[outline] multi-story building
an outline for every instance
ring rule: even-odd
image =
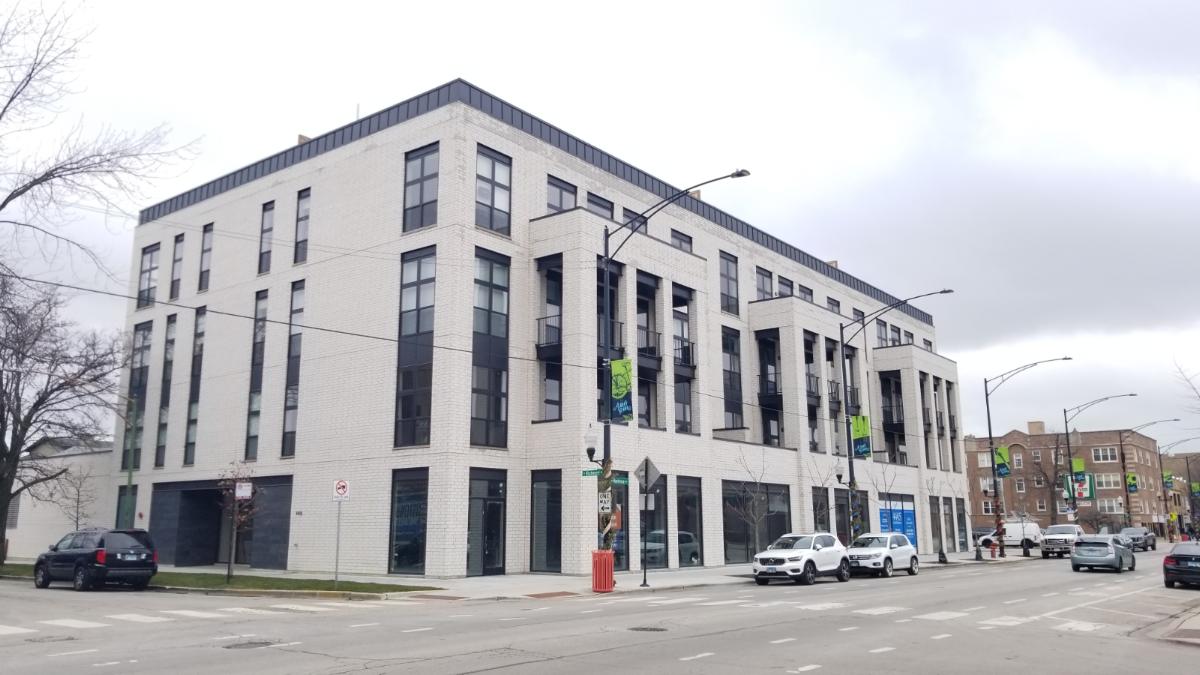
[[[1163,456],[1164,474],[1171,475],[1171,482],[1167,491],[1172,513],[1176,513],[1181,520],[1183,530],[1186,531],[1189,523],[1194,531],[1200,528],[1200,452],[1183,452]]]
[[[270,569],[331,570],[339,521],[333,482],[345,480],[351,497],[340,505],[342,571],[446,576],[525,572],[587,573],[597,541],[597,489],[583,445],[607,416],[600,403],[603,359],[625,357],[634,361],[634,416],[612,428],[614,467],[626,476],[648,455],[662,472],[644,522],[635,517],[637,482],[615,488],[617,568],[637,568],[643,530],[654,567],[745,563],[757,548],[787,530],[830,529],[849,536],[844,411],[870,416],[874,459],[854,462],[869,527],[910,531],[922,551],[965,549],[968,529],[955,363],[936,353],[932,316],[910,304],[865,321],[897,298],[690,195],[642,224],[637,216],[677,189],[463,81],[454,81],[147,208],[136,231],[132,278],[139,279],[127,319],[135,350],[127,380],[131,423],[117,432],[123,470],[135,474],[126,520],[152,530],[165,563],[203,565],[227,558],[229,533],[217,480],[231,471],[254,474],[253,524],[234,550],[235,560]],[[627,233],[640,226],[607,269],[600,261],[605,229]],[[842,394],[839,324],[861,331],[847,346],[850,398]],[[598,321],[605,274],[611,284],[612,324]]]
[[[1141,433],[1128,430],[1078,431],[1071,431],[1070,450],[1073,459],[1082,459],[1093,488],[1092,499],[1076,499],[1077,519],[1089,532],[1103,527],[1147,526],[1165,535],[1170,505],[1165,502],[1156,440]],[[1036,521],[1044,528],[1052,524],[1067,522],[1071,504],[1065,493],[1066,480],[1070,474],[1066,437],[1060,432],[1046,432],[1044,422],[1028,422],[1026,431],[1013,430],[994,438],[995,447],[1008,446],[1010,454],[1010,477],[1000,479],[1005,520],[1024,518]],[[992,475],[992,457],[988,450],[988,439],[967,436],[966,447],[971,503],[977,520],[994,520],[997,498]]]

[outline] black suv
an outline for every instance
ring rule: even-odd
[[[136,590],[145,589],[157,571],[158,556],[150,535],[142,529],[87,529],[68,534],[37,558],[34,568],[34,579],[36,588],[47,588],[53,580],[71,580],[76,591],[84,591],[106,582],[120,582],[129,584]]]

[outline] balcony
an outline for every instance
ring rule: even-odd
[[[887,403],[882,406],[883,420],[885,425],[904,425],[904,409],[902,403]]]
[[[945,416],[941,410],[936,410],[935,413],[939,435],[944,435],[945,433],[946,425]]]
[[[815,399],[819,403],[821,399],[821,379],[811,373],[804,373],[804,389],[806,394],[807,392],[810,403],[814,402],[810,399]]]
[[[759,404],[761,407],[775,410],[782,410],[782,385],[778,371],[761,374],[759,378],[759,393],[758,391]]]
[[[606,336],[603,320],[598,318],[597,323],[598,345],[601,358],[622,358],[624,354],[624,327],[623,322],[617,321],[611,321],[607,333],[609,350],[609,354],[604,355],[604,344]]]
[[[662,334],[639,325],[637,329],[637,352],[639,369],[645,368],[657,371],[661,369],[661,352]]]
[[[828,382],[828,399],[829,407],[831,411],[840,409],[842,396],[841,383],[832,380]]]
[[[538,359],[545,361],[561,361],[562,339],[562,315],[550,315],[536,319],[536,347]]]
[[[849,389],[849,394],[847,402],[847,412],[853,415],[857,415],[861,414],[861,409],[860,392],[859,388],[855,386],[851,386]]]
[[[677,336],[673,338],[673,347],[675,371],[675,375],[677,379],[691,380],[695,378],[697,364],[696,359],[696,344]]]

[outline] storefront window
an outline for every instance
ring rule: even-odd
[[[703,565],[703,531],[701,479],[690,477],[678,477],[676,482],[677,486],[677,535],[679,566],[683,567]]]
[[[561,471],[533,471],[532,476],[531,535],[531,570],[538,572],[561,572],[562,499],[561,482]]]
[[[389,573],[424,574],[425,564],[428,470],[424,468],[397,470],[393,472],[391,529],[391,538],[389,560]]]

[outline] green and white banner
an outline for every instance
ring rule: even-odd
[[[1126,488],[1128,493],[1136,493],[1138,490],[1138,484],[1137,475],[1132,472],[1126,473]]]
[[[1000,446],[994,449],[993,461],[994,461],[997,475],[1001,478],[1009,476],[1011,472],[1010,465],[1010,451],[1008,446]]]
[[[615,420],[628,421],[632,419],[633,412],[632,403],[632,364],[630,359],[611,360],[611,397],[612,403],[611,418]]]
[[[1173,474],[1170,472],[1163,472],[1163,481],[1165,489],[1173,489]]]
[[[870,442],[871,432],[869,420],[869,416],[851,416],[851,435],[854,453],[855,457],[865,457],[871,454],[871,447]]]
[[[1084,480],[1084,476],[1086,469],[1086,464],[1084,458],[1072,458],[1072,470],[1076,481],[1080,481]]]

